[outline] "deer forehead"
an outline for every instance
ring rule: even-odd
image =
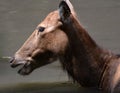
[[[42,33],[46,33],[54,31],[58,29],[58,27],[62,25],[62,23],[58,20],[60,19],[59,12],[57,11],[55,11],[51,13],[37,26],[40,27],[44,27],[45,29],[46,30]]]

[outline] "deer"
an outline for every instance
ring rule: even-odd
[[[62,66],[63,70],[67,72],[70,77],[76,82],[82,86],[85,87],[95,87],[102,91],[102,93],[120,93],[120,56],[116,54],[115,54],[109,50],[103,48],[98,45],[90,36],[86,30],[81,24],[78,19],[77,15],[72,4],[69,0],[62,0],[59,4],[59,8],[56,10],[48,14],[46,18],[37,26],[35,30],[32,34],[23,45],[14,55],[11,59],[10,62],[11,67],[14,68],[20,65],[22,65],[22,66],[18,72],[21,75],[28,75],[33,71],[36,69],[59,60]]]

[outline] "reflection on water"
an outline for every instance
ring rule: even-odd
[[[35,28],[39,23],[49,12],[54,10],[58,8],[58,4],[60,0],[26,0],[20,1],[22,0],[0,0],[0,42],[1,40],[0,49],[0,86],[3,90],[0,91],[0,93],[7,93],[8,90],[4,89],[7,88],[12,90],[8,92],[10,93],[29,93],[31,92],[38,93],[42,92],[47,93],[54,92],[54,91],[58,93],[63,92],[68,92],[68,93],[72,92],[77,93],[78,91],[81,93],[93,93],[93,91],[97,93],[95,89],[92,90],[88,89],[79,88],[73,85],[69,84],[60,84],[55,85],[50,82],[65,82],[69,80],[65,72],[62,71],[59,63],[57,62],[38,69],[34,71],[31,75],[23,77],[23,76],[18,75],[16,71],[18,70],[18,68],[14,69],[10,68],[8,61],[9,60],[5,58],[8,56],[8,57],[14,54],[16,50],[18,50],[20,47],[24,42],[30,35],[34,30]],[[81,21],[81,22],[98,44],[99,44],[104,47],[110,49],[116,53],[120,53],[120,42],[119,44],[120,36],[120,18],[119,20],[120,14],[120,0],[71,0],[78,14],[78,16]],[[52,84],[49,85],[46,84],[44,87],[41,83],[36,84],[33,82],[48,82]],[[22,85],[27,86],[28,87],[23,88]],[[20,83],[26,83],[25,85],[23,84],[21,85]],[[13,85],[12,87],[9,85]],[[5,86],[3,89],[3,85]],[[49,90],[49,88],[51,89],[53,90]],[[30,86],[27,85],[29,84]]]

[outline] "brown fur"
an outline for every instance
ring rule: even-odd
[[[82,27],[77,18],[73,7],[69,0],[65,0],[61,2],[59,6],[59,10],[52,12],[47,16],[43,22],[41,22],[33,33],[28,39],[22,47],[18,50],[13,58],[10,62],[12,67],[15,67],[19,65],[24,64],[24,65],[18,72],[23,75],[25,75],[30,74],[33,70],[37,68],[55,61],[55,60],[59,58],[64,70],[68,72],[69,76],[70,76],[81,85],[85,87],[95,87],[102,88],[105,93],[114,93],[115,89],[119,84],[118,85],[120,78],[120,71],[119,73],[120,67],[120,60],[119,56],[116,55],[107,50],[105,50],[98,46],[92,39],[88,34],[86,30]],[[39,29],[40,27],[44,27],[46,29],[42,32],[40,32]],[[118,93],[120,92],[120,88],[117,88]]]

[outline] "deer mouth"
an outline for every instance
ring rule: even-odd
[[[24,58],[26,57],[21,57],[18,55],[14,56],[16,57],[11,58],[10,63],[11,67],[14,68],[19,67],[18,74],[23,75],[29,75],[31,72],[39,67],[44,66],[44,65],[49,64],[55,61],[56,59],[57,61],[58,56],[57,55],[52,53],[53,52],[48,52],[46,53],[45,53],[38,55],[34,57],[30,57]]]
[[[16,68],[19,67],[18,73],[21,75],[29,75],[33,70],[32,66],[30,61],[24,61],[22,60],[16,61],[13,57],[10,61],[11,66],[12,68]]]

